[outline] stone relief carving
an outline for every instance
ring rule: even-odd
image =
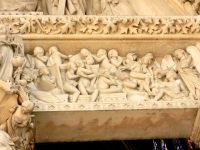
[[[38,69],[41,76],[36,79],[35,87],[38,90],[34,90],[35,94],[31,94],[31,99],[36,102],[42,101],[46,102],[48,101],[41,97],[45,97],[45,93],[42,92],[43,96],[36,96],[44,85],[48,91],[53,94],[54,98],[48,102],[64,102],[61,97],[59,100],[59,95],[66,96],[65,102],[69,103],[82,102],[100,102],[104,101],[109,102],[109,94],[116,93],[120,93],[124,100],[130,100],[139,97],[143,101],[158,101],[163,100],[167,101],[176,100],[199,100],[199,84],[200,80],[198,76],[199,72],[198,59],[200,57],[199,44],[196,46],[190,46],[183,50],[181,49],[175,50],[174,54],[169,54],[165,56],[160,65],[155,59],[152,53],[148,53],[139,59],[136,54],[132,52],[128,53],[125,58],[118,55],[117,50],[113,49],[106,51],[104,48],[99,50],[96,55],[91,53],[88,49],[81,49],[79,53],[73,56],[67,56],[60,53],[56,47],[53,46],[49,49],[55,48],[56,55],[52,59],[52,55],[46,56],[42,52],[42,56],[49,59],[43,65],[48,65],[48,61],[52,60],[56,61],[49,66],[50,67],[43,66]],[[54,70],[55,77],[50,75],[51,65],[58,69]],[[41,81],[47,84],[40,84]],[[59,82],[60,86],[55,82]],[[50,93],[46,93],[46,97]]]
[[[13,37],[10,33],[8,28],[4,25],[1,24],[0,27],[1,40],[0,41],[0,52],[1,64],[0,68],[1,72],[0,77],[0,108],[1,106],[0,113],[0,129],[8,133],[14,143],[16,149],[33,149],[33,126],[31,114],[34,108],[34,103],[29,100],[28,93],[29,95],[28,85],[31,81],[27,73],[30,72],[26,70],[31,67],[26,65],[27,61],[24,54],[24,49],[23,40],[17,35]],[[4,135],[2,132],[3,136],[8,136]]]
[[[39,16],[35,15],[29,16],[0,16],[0,23],[7,25],[11,33],[16,34],[18,33],[23,34],[111,34],[116,35],[114,34],[135,35],[143,35],[150,34],[148,35],[170,34],[170,35],[177,34],[184,34],[188,35],[197,34],[200,32],[199,26],[200,22],[198,17],[161,17],[124,17],[120,16],[116,17],[110,16]]]
[[[30,96],[31,102],[52,103],[99,102],[112,102],[114,98],[110,98],[109,94],[122,93],[116,100],[122,100],[140,99],[143,101],[181,100],[185,99],[196,100],[200,100],[199,90],[200,80],[198,76],[200,70],[198,60],[200,56],[199,45],[186,47],[186,50],[181,49],[175,50],[174,54],[165,55],[160,65],[152,53],[148,53],[140,58],[134,52],[129,52],[126,57],[119,56],[118,51],[114,49],[108,51],[104,49],[100,49],[97,54],[93,54],[88,50],[84,48],[77,54],[75,56],[62,54],[56,46],[51,46],[46,54],[44,49],[42,47],[36,46],[33,51],[33,55],[28,54],[24,54],[23,42],[19,36],[12,37],[9,33],[7,28],[2,24],[2,32],[6,35],[4,40],[1,41],[2,47],[2,52],[4,47],[10,53],[6,55],[2,53],[2,61],[1,66],[8,65],[6,68],[11,68],[10,74],[6,73],[6,75],[13,76],[13,85],[17,86],[23,91],[20,96],[19,102],[21,103]],[[1,79],[7,81],[3,78],[7,77],[2,75]],[[8,62],[3,60],[7,57]]]
[[[179,1],[182,5],[185,11],[190,15],[199,15],[200,13],[200,1],[198,0],[179,0]]]

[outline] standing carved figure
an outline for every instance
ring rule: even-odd
[[[127,0],[87,0],[87,15],[106,15],[110,16],[115,15],[126,15],[135,16],[136,14],[134,10],[131,6]]]
[[[197,50],[196,52],[199,50],[195,48],[197,47],[191,46],[187,48],[187,52],[183,49],[179,49],[175,51],[174,55],[178,60],[177,64],[175,69],[177,70],[178,74],[185,84],[190,92],[190,93],[194,99],[200,99],[200,80],[198,76],[198,73],[196,69],[194,69],[193,64],[193,58],[195,57],[197,58],[198,53],[192,53],[190,52],[192,51]],[[190,55],[187,53],[188,51],[190,54],[194,54],[192,55]],[[196,66],[197,67],[199,66],[199,62]]]
[[[85,15],[86,9],[86,4],[85,0],[42,0],[41,2],[41,6],[42,10],[45,15]]]
[[[14,55],[13,50],[14,52],[14,47],[16,47],[20,45],[12,40],[14,39],[10,39],[12,38],[9,34],[9,30],[5,25],[1,24],[0,25],[0,34],[4,34],[2,35],[6,36],[2,39],[0,39],[0,55],[2,56],[1,58],[0,75],[0,79],[2,79],[2,78],[10,76],[11,77],[13,72],[13,68],[12,59]]]

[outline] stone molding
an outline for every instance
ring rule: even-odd
[[[55,16],[33,15],[25,15],[27,16],[19,15],[13,15],[15,16],[7,15],[2,15],[0,18],[0,22],[6,25],[10,28],[12,34],[19,34],[24,35],[29,34],[64,35],[73,35],[71,34],[82,35],[86,34],[101,35],[135,35],[153,35],[151,36],[160,35],[168,35],[172,36],[183,35],[199,35],[200,29],[200,18],[195,16],[190,16],[181,17],[183,16],[163,17],[151,17],[125,16],[127,17],[121,16]]]
[[[55,111],[91,111],[96,110],[94,111],[100,110],[104,111],[109,110],[135,110],[154,109],[152,110],[159,109],[178,109],[195,108],[199,108],[200,106],[200,102],[198,101],[188,101],[184,100],[182,101],[143,101],[139,102],[135,101],[131,102],[127,101],[128,102],[111,103],[107,102],[103,103],[96,102],[84,103],[43,103],[35,102],[35,105],[34,112],[38,112]]]

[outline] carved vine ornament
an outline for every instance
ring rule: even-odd
[[[57,16],[45,16],[41,15],[39,16],[35,15],[25,16],[18,16],[4,15],[0,17],[0,23],[7,25],[13,34],[111,34],[140,35],[145,34],[149,35],[170,34],[170,35],[177,34],[185,34],[189,35],[194,34],[199,34],[200,30],[200,21],[199,17],[150,17],[116,16]]]

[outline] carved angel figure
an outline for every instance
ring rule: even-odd
[[[176,65],[176,69],[178,73],[178,74],[185,84],[192,95],[194,99],[199,99],[200,101],[200,78],[198,77],[198,73],[199,71],[200,73],[200,62],[199,64],[200,53],[198,49],[194,46],[190,46],[186,48],[186,51],[181,49],[176,50],[174,54],[178,61]],[[195,66],[196,68],[196,69],[194,68]],[[198,70],[198,72],[196,71]]]

